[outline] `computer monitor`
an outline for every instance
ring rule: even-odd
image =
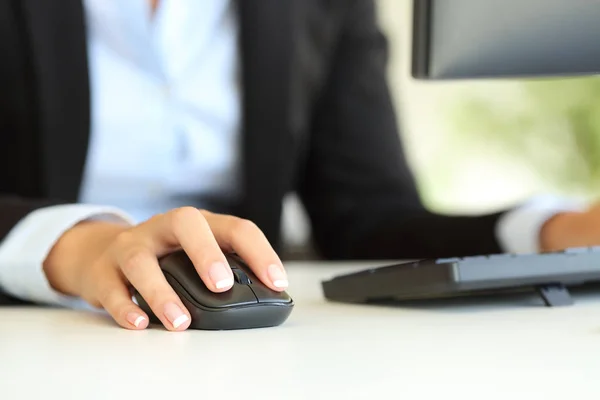
[[[600,73],[600,0],[413,0],[413,27],[412,76],[418,79],[508,78],[593,75]]]

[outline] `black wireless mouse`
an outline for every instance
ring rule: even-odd
[[[209,290],[199,276],[190,259],[184,251],[180,250],[160,258],[159,264],[168,282],[178,295],[191,314],[191,320],[190,329],[211,330],[225,330],[270,327],[282,324],[289,317],[294,305],[292,298],[285,292],[277,292],[264,285],[253,273],[240,257],[232,254],[226,256],[234,275],[234,285],[228,291],[221,293],[215,293]],[[152,322],[161,323],[139,293],[134,290],[134,297],[138,304],[149,316]]]

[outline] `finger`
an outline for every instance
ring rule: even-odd
[[[148,315],[133,302],[127,286],[122,278],[114,268],[103,268],[104,271],[96,286],[97,295],[96,296],[99,303],[111,316],[118,324],[124,328],[135,330],[143,330],[148,326],[149,322]]]
[[[286,272],[280,259],[261,230],[252,222],[248,220],[226,215],[215,214],[203,211],[203,214],[208,222],[217,241],[222,247],[238,254],[248,265],[262,282],[274,290],[281,291],[285,290],[289,284]]]
[[[223,292],[229,290],[233,285],[234,280],[233,273],[221,249],[214,236],[208,223],[200,211],[191,207],[185,207],[170,211],[161,218],[155,220],[152,228],[156,235],[161,235],[167,243],[177,242],[184,250],[194,265],[199,275],[209,289],[214,292]]]
[[[169,284],[161,270],[155,255],[151,250],[146,247],[131,242],[119,246],[115,254],[115,260],[126,278],[136,289],[167,330],[180,331],[187,329],[192,321],[189,312],[185,307],[178,296]]]

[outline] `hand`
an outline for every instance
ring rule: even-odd
[[[584,212],[570,212],[558,214],[546,222],[541,230],[540,237],[540,244],[542,252],[561,251],[570,248],[595,246],[600,245],[600,203],[593,206]]]
[[[51,286],[63,294],[81,297],[92,306],[103,308],[124,328],[143,329],[148,326],[149,318],[131,299],[130,286],[136,288],[162,323],[168,330],[179,331],[187,329],[191,321],[189,312],[167,282],[158,264],[157,258],[182,247],[191,259],[199,275],[209,289],[215,292],[229,291],[233,284],[233,275],[223,253],[234,251],[247,262],[259,279],[275,291],[283,291],[287,286],[287,276],[280,260],[262,232],[252,222],[231,216],[215,214],[189,207],[185,207],[155,216],[138,226],[127,226],[114,223],[95,221],[83,222],[66,232],[57,242],[49,254],[44,264],[44,270]]]

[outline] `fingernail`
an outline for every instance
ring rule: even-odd
[[[127,321],[137,328],[146,320],[146,318],[138,313],[132,312],[127,315]]]
[[[212,281],[217,289],[230,288],[233,284],[233,280],[232,275],[231,268],[223,263],[218,262],[213,264],[209,270],[209,276]]]
[[[184,323],[189,320],[189,317],[183,312],[179,306],[173,303],[168,303],[165,307],[164,313],[166,317],[175,329],[179,328]]]
[[[268,267],[269,276],[272,281],[274,286],[280,288],[284,288],[288,287],[288,282],[286,274],[282,267],[279,265],[273,264]]]

